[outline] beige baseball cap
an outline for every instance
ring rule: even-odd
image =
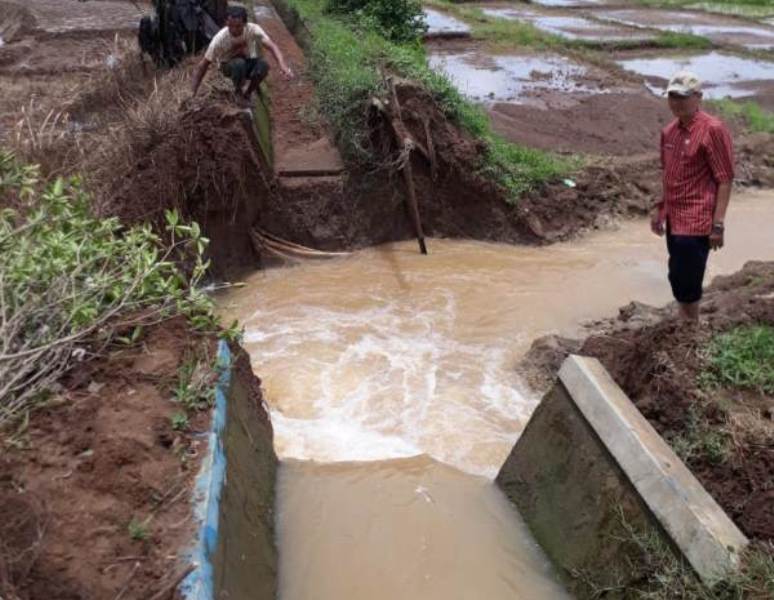
[[[701,92],[701,80],[695,73],[684,70],[674,74],[669,81],[666,91],[667,94],[672,93],[687,97],[697,92]]]

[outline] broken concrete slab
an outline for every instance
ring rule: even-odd
[[[749,49],[774,49],[774,27],[734,17],[711,14],[701,11],[683,11],[653,10],[632,8],[632,9],[600,10],[593,13],[599,19],[641,29],[650,28],[666,31],[691,34],[705,37],[718,44],[742,46]]]
[[[273,6],[266,4],[255,4],[253,9],[255,18],[259,23],[264,19],[275,20],[279,20],[280,18]]]
[[[705,583],[711,584],[738,567],[739,554],[748,541],[594,358],[570,356],[560,369],[558,382],[542,401],[498,475],[497,482],[517,506],[539,542],[568,579],[575,592],[582,593],[590,578],[599,585],[628,586],[645,574],[644,548],[633,542],[633,535],[658,540],[682,554]],[[582,572],[587,578],[573,577]]]

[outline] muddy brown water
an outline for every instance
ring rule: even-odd
[[[546,333],[580,334],[582,321],[614,315],[617,307],[633,300],[659,305],[669,300],[663,241],[651,235],[645,222],[627,222],[616,231],[594,233],[579,241],[539,249],[469,241],[429,240],[429,256],[419,255],[412,241],[370,249],[342,259],[256,273],[222,300],[222,311],[246,325],[245,345],[263,384],[275,431],[275,446],[283,462],[278,493],[281,596],[284,600],[318,599],[559,598],[563,596],[548,564],[521,521],[491,481],[538,401],[521,386],[513,367],[535,338]],[[774,218],[774,191],[736,194],[729,214],[727,248],[711,257],[710,276],[735,271],[748,259],[774,259],[774,239],[767,224]]]

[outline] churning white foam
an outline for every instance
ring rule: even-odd
[[[471,472],[493,476],[492,446],[510,447],[516,437],[513,433],[528,416],[532,406],[515,388],[515,378],[508,368],[510,354],[505,347],[479,341],[462,341],[453,336],[459,328],[455,300],[449,291],[438,291],[431,308],[412,301],[395,302],[372,294],[355,310],[307,304],[258,309],[249,321],[244,341],[257,363],[258,372],[267,374],[264,384],[275,430],[275,445],[280,456],[321,461],[354,461],[405,457],[423,453]]]

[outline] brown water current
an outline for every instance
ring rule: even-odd
[[[262,381],[275,430],[275,447],[283,462],[278,495],[281,595],[282,600],[438,599],[563,598],[539,548],[535,547],[518,516],[491,481],[538,401],[523,389],[513,367],[535,338],[546,333],[579,334],[582,321],[614,315],[618,307],[632,300],[661,305],[669,300],[664,242],[651,234],[645,221],[624,223],[618,230],[592,234],[578,241],[539,248],[466,241],[429,240],[429,256],[420,256],[413,241],[364,250],[344,259],[256,273],[222,300],[222,313],[240,319],[247,329],[244,344]],[[727,246],[710,257],[709,277],[737,270],[749,259],[774,259],[774,191],[735,194],[727,221]]]

